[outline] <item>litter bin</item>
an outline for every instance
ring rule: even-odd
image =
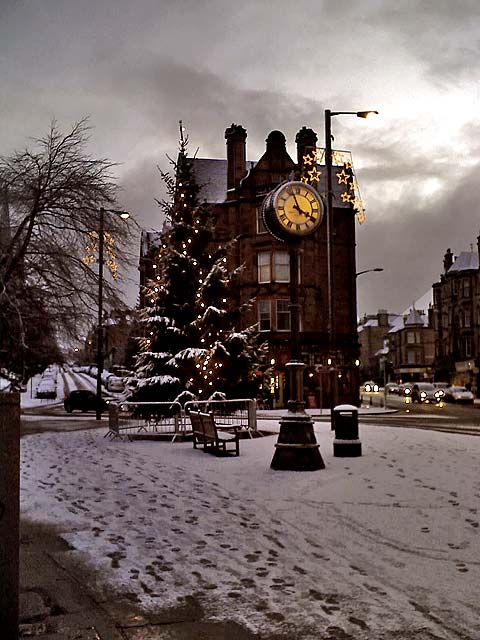
[[[335,432],[335,438],[333,446],[334,457],[357,457],[362,455],[362,448],[358,433],[358,408],[352,405],[345,404],[334,407],[331,414],[332,428]]]

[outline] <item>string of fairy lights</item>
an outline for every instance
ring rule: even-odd
[[[118,269],[117,258],[114,247],[115,245],[115,241],[112,235],[108,232],[104,232],[104,256],[105,254],[104,264],[110,271],[114,279],[116,280],[118,276]],[[87,243],[85,246],[85,253],[82,259],[83,262],[87,267],[97,261],[99,232],[93,231],[89,231]]]
[[[176,247],[171,230],[162,233],[153,253],[152,260],[153,278],[146,297],[151,306],[155,305],[163,294],[167,293],[168,289],[162,281],[162,265],[165,259],[165,253],[173,243],[173,248],[180,258],[191,256],[191,263],[195,270],[196,281],[198,285],[194,297],[197,325],[200,331],[199,340],[199,346],[193,364],[197,373],[196,378],[192,376],[188,380],[187,388],[191,392],[200,396],[215,387],[224,364],[213,352],[219,340],[225,335],[225,330],[219,327],[209,326],[205,321],[208,307],[203,297],[205,286],[208,286],[207,279],[211,274],[213,268],[218,261],[223,270],[228,260],[224,255],[217,259],[207,251],[203,253],[202,257],[206,264],[201,264],[200,258],[195,256],[194,246],[202,226],[201,207],[196,206],[193,194],[189,193],[190,182],[184,179],[176,184],[174,205],[182,216],[182,210],[192,207],[192,219],[184,223],[190,237],[186,237],[179,241]],[[148,351],[151,347],[154,336],[154,331],[149,331],[149,337],[144,339],[144,348]],[[225,294],[218,299],[217,307],[221,304],[226,306],[228,301]],[[179,366],[176,362],[175,367]]]
[[[344,190],[340,195],[342,203],[351,205],[355,213],[358,223],[361,224],[366,220],[364,202],[361,195],[353,164],[351,151],[332,150],[332,167],[342,168],[334,172],[338,185],[344,185]],[[322,174],[320,167],[325,163],[325,148],[317,148],[315,151],[303,156],[303,174],[300,181],[310,184],[316,188]]]

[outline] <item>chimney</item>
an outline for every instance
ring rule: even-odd
[[[453,263],[453,259],[454,257],[452,253],[450,248],[448,248],[444,256],[443,264],[444,266],[444,270],[445,274],[449,270]]]
[[[379,327],[383,327],[385,328],[389,326],[388,321],[388,314],[387,310],[383,309],[379,309],[378,312],[377,316],[378,320],[378,325]]]
[[[304,156],[311,155],[316,151],[317,137],[316,133],[311,129],[303,126],[296,136],[295,141],[297,145],[297,162],[299,170],[302,170],[303,166],[303,160]]]
[[[247,131],[240,125],[233,124],[225,130],[225,136],[227,148],[227,190],[236,189],[239,185],[241,180],[246,174],[246,145]]]

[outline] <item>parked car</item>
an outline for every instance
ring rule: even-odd
[[[109,375],[106,380],[105,386],[108,391],[115,392],[123,392],[125,388],[125,384],[123,378],[113,375]]]
[[[449,402],[470,404],[474,404],[474,394],[470,391],[464,387],[458,386],[451,386],[444,389],[444,396],[443,398],[445,402]]]
[[[385,386],[387,393],[392,394],[399,394],[399,386],[398,384],[393,382],[390,382],[385,385]]]
[[[379,385],[373,381],[368,381],[364,383],[363,387],[365,392],[378,392],[379,390]]]
[[[96,411],[97,405],[97,398],[95,393],[90,390],[72,390],[64,400],[64,407],[67,413],[71,413],[76,410],[84,412],[91,411]],[[108,410],[109,399],[102,397],[102,401],[101,408],[102,412]]]
[[[41,379],[37,387],[36,392],[36,397],[40,399],[55,399],[57,394],[56,388],[56,384],[55,380],[49,377]]]

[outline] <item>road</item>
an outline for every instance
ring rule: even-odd
[[[404,399],[394,395],[387,395],[387,409],[395,409],[396,413],[375,414],[371,416],[362,414],[361,420],[370,423],[377,423],[386,426],[427,429],[445,432],[460,433],[471,435],[480,435],[480,405],[458,405],[447,403],[434,404],[412,403],[406,403]],[[383,394],[379,393],[368,394],[364,393],[362,398],[367,405],[372,401],[372,406],[377,407],[383,402]]]
[[[480,404],[459,406],[445,403],[440,405],[411,403],[407,405],[401,397],[390,394],[387,398],[387,408],[396,412],[379,413],[378,409],[371,415],[362,411],[359,420],[364,423],[396,427],[433,430],[442,432],[472,435],[480,435]],[[71,431],[107,427],[108,421],[107,414],[103,415],[101,422],[95,420],[94,412],[67,414],[64,409],[63,402],[56,402],[33,407],[23,408],[22,413],[21,435],[46,431]],[[364,405],[371,405],[377,409],[383,401],[383,393],[364,394],[363,399]]]

